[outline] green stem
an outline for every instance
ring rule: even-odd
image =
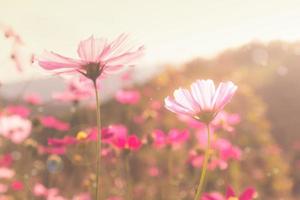
[[[127,190],[126,199],[128,200],[132,200],[132,188],[131,173],[129,158],[130,154],[129,154],[125,156],[125,164],[127,179]]]
[[[201,174],[200,179],[199,185],[198,185],[196,193],[194,200],[200,200],[201,195],[202,195],[204,183],[205,183],[205,179],[207,168],[209,158],[210,144],[210,127],[208,123],[207,125],[207,135],[208,133],[207,140],[207,147],[206,147],[204,160]]]
[[[94,85],[96,100],[96,110],[97,128],[97,136],[96,153],[96,189],[95,194],[96,192],[96,200],[100,200],[100,188],[99,190],[100,185],[100,181],[99,176],[100,178],[101,158],[101,130],[100,109],[100,100],[97,87],[96,81],[93,81]]]

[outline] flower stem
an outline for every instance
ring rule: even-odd
[[[132,187],[131,172],[130,164],[129,160],[130,154],[126,155],[125,156],[125,164],[127,179],[127,190],[126,199],[128,200],[132,200]]]
[[[97,136],[96,153],[96,157],[97,155],[96,162],[96,187],[95,191],[96,195],[96,200],[100,200],[100,188],[99,190],[100,184],[100,180],[101,156],[101,123],[100,116],[101,118],[100,105],[100,98],[98,92],[96,81],[93,81],[94,85],[96,100],[96,110],[97,128]]]
[[[204,160],[201,174],[200,179],[199,185],[198,185],[196,193],[194,200],[200,200],[203,190],[204,182],[205,184],[205,179],[207,168],[209,158],[210,144],[210,127],[208,123],[207,126],[207,135],[208,133],[207,140],[207,147],[206,147]]]

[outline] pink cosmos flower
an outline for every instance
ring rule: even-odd
[[[13,116],[6,116],[0,117],[0,135],[10,140],[14,143],[18,144],[22,142],[30,135],[32,126],[31,121],[24,119],[19,116],[15,115],[11,115]]]
[[[255,189],[251,187],[248,188],[244,190],[242,194],[238,197],[238,195],[237,197],[232,187],[229,186],[227,189],[226,195],[226,199],[231,200],[231,199],[244,200],[252,200],[254,197],[256,193]]]
[[[149,176],[154,177],[156,177],[160,175],[160,171],[158,167],[156,166],[152,166],[148,168],[148,172]]]
[[[122,104],[129,104],[133,105],[138,103],[140,99],[141,96],[140,95],[139,91],[135,90],[119,90],[116,94],[115,96],[116,100]]]
[[[101,134],[101,138],[104,143],[112,143],[113,140],[120,137],[126,137],[128,133],[127,129],[124,125],[118,124],[114,124],[107,127],[103,128],[102,127]],[[93,128],[88,131],[88,137],[86,137],[90,140],[95,141],[97,140],[97,129],[95,128]]]
[[[220,193],[216,192],[213,192],[209,193],[204,193],[201,199],[202,200],[225,200],[225,199]]]
[[[70,125],[68,123],[61,121],[56,118],[52,116],[44,116],[40,118],[40,122],[44,127],[57,130],[60,131],[68,131],[70,129]]]
[[[7,153],[9,154],[5,154],[0,157],[0,167],[11,167],[12,163],[13,163],[13,159],[11,155],[12,154]]]
[[[48,138],[48,145],[52,146],[56,146],[57,147],[71,145],[76,143],[77,142],[76,138],[75,138],[71,136],[66,136],[62,138]]]
[[[78,78],[74,78],[69,81],[68,84],[67,90],[64,91],[60,93],[55,93],[52,95],[54,99],[59,100],[65,102],[73,102],[78,101],[85,100],[89,98],[93,95],[93,91],[94,89],[91,84],[85,83],[87,82],[82,81]]]
[[[4,184],[0,183],[0,194],[2,194],[8,191],[8,186]]]
[[[0,178],[3,179],[1,178],[5,179],[9,179],[13,177],[15,175],[15,171],[9,168],[4,167],[0,167]]]
[[[188,130],[184,130],[172,129],[166,135],[162,130],[156,129],[158,130],[154,130],[152,134],[153,142],[154,147],[159,149],[164,147],[167,145],[171,146],[173,149],[177,149],[188,140],[189,136],[189,134]]]
[[[238,87],[231,82],[221,82],[216,89],[213,80],[198,80],[191,85],[191,90],[184,89],[180,88],[174,91],[174,97],[169,96],[165,98],[165,107],[169,110],[177,114],[182,114],[187,115],[205,123],[210,123],[215,117],[224,107],[231,99],[236,91]]]
[[[112,142],[112,144],[116,147],[120,149],[128,149],[134,151],[139,150],[142,145],[142,143],[140,139],[135,135],[129,135],[131,136],[121,137],[115,138]]]
[[[35,184],[35,185],[33,189],[33,194],[36,196],[46,196],[47,194],[47,188],[43,185],[39,183]]]
[[[240,115],[235,113],[228,113],[224,111],[221,111],[212,122],[212,125],[217,128],[220,128],[230,133],[231,133],[235,130],[234,125],[237,125],[240,121]]]
[[[17,180],[16,180],[12,182],[11,185],[12,190],[17,191],[23,190],[24,186],[22,182]]]
[[[24,118],[28,117],[29,116],[31,112],[27,107],[19,105],[14,105],[16,106],[9,106],[5,108],[7,109],[5,109],[7,113],[7,114],[12,115],[18,115]]]
[[[229,160],[240,160],[241,158],[241,150],[237,147],[233,146],[228,140],[220,138],[214,138],[214,135],[212,135],[212,142],[211,147],[214,151],[215,152],[212,156],[208,165],[208,169],[213,170],[217,168],[217,167],[222,170],[223,170],[227,169]],[[193,149],[190,153],[188,161],[193,167],[200,168],[202,167],[204,156],[203,154],[199,154],[195,151]],[[198,131],[197,136],[199,144],[200,149],[205,149],[207,145],[207,136],[206,132],[202,131]]]
[[[24,101],[30,104],[35,105],[41,105],[42,103],[42,101],[41,96],[35,93],[31,93],[24,96]]]
[[[131,45],[128,45],[128,35],[122,34],[112,42],[108,42],[106,38],[101,38],[97,39],[92,36],[87,39],[80,42],[78,46],[77,52],[80,59],[75,59],[62,56],[53,52],[49,52],[45,51],[38,59],[39,65],[47,70],[53,70],[60,73],[79,73],[83,75],[89,79],[96,81],[99,76],[104,76],[111,73],[118,71],[125,66],[133,65],[135,60],[143,54],[144,50],[144,46],[135,47]]]

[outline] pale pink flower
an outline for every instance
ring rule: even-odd
[[[60,195],[59,194],[59,190],[55,188],[49,188],[46,196],[46,200],[68,200]]]
[[[35,185],[33,189],[33,194],[36,196],[46,196],[47,194],[48,189],[43,185],[39,183],[35,184]]]
[[[24,101],[30,104],[35,105],[40,105],[42,104],[42,100],[41,96],[35,93],[28,93],[30,94],[26,94],[24,97]]]
[[[6,192],[7,192],[8,188],[8,186],[4,184],[0,183],[0,194],[2,194]]]
[[[148,172],[149,176],[154,177],[156,177],[160,175],[160,171],[158,167],[156,166],[150,166],[152,167],[148,168]]]
[[[231,82],[221,82],[216,89],[213,80],[198,80],[191,85],[191,90],[180,88],[174,91],[174,97],[169,96],[165,98],[165,107],[169,110],[177,114],[182,114],[190,116],[196,119],[206,123],[210,123],[215,117],[224,107],[231,99],[238,87]]]
[[[141,57],[144,51],[144,46],[135,47],[131,45],[128,45],[128,35],[122,34],[112,42],[108,42],[106,38],[101,38],[97,39],[92,36],[87,39],[80,42],[78,46],[77,52],[80,59],[75,59],[62,56],[53,52],[49,52],[45,51],[38,59],[40,66],[47,70],[53,70],[60,73],[79,73],[90,79],[94,81],[100,76],[104,76],[112,73],[118,71],[125,66],[133,65],[137,58]]]
[[[133,105],[138,103],[141,97],[139,91],[135,90],[121,90],[117,91],[117,92],[115,96],[115,99],[122,104],[129,104]]]
[[[15,177],[15,171],[9,168],[4,167],[0,167],[0,178],[3,179],[9,179],[13,177],[14,175]]]
[[[22,142],[30,135],[32,126],[31,121],[28,120],[16,115],[11,115],[13,116],[4,116],[0,117],[0,135],[10,140],[14,143],[16,143],[18,144]]]

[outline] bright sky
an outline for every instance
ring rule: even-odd
[[[39,53],[44,49],[53,50],[64,55],[75,56],[78,41],[92,35],[113,38],[120,33],[126,32],[133,36],[138,43],[144,43],[147,49],[146,56],[142,62],[149,66],[159,63],[169,63],[182,62],[196,56],[210,56],[228,47],[235,46],[254,40],[268,41],[273,39],[300,40],[300,0],[294,0],[176,0],[86,0],[82,1],[68,0],[0,0],[0,22],[10,25],[21,34],[27,44],[34,52]],[[30,69],[23,75],[16,75],[14,69],[0,61],[0,79],[6,81],[12,81],[40,76],[42,70],[36,69]],[[0,43],[0,50],[5,47]]]

